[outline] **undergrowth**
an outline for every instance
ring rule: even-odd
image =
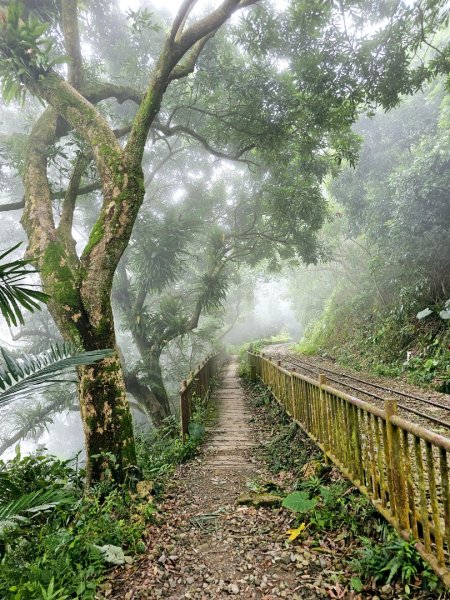
[[[284,506],[289,506],[297,516],[294,527],[306,532],[313,538],[312,547],[323,548],[330,542],[335,552],[342,553],[342,570],[335,574],[343,586],[348,585],[356,593],[367,591],[370,597],[383,587],[383,597],[402,598],[442,598],[447,597],[437,577],[415,549],[414,543],[402,540],[395,531],[377,512],[371,503],[331,465],[324,462],[322,454],[306,435],[281,408],[262,384],[251,384],[246,380],[250,389],[253,407],[260,425],[265,432],[264,443],[258,449],[258,458],[263,460],[273,473],[287,472],[291,475]]]
[[[69,598],[94,599],[99,586],[112,565],[132,561],[132,556],[145,551],[146,547],[143,536],[147,523],[155,519],[157,497],[177,465],[194,454],[204,432],[203,421],[207,412],[207,405],[197,402],[197,409],[192,422],[187,443],[182,444],[178,424],[173,417],[166,420],[164,426],[147,435],[141,435],[136,442],[141,473],[140,479],[146,481],[148,493],[142,494],[136,492],[137,480],[121,486],[107,480],[97,484],[86,493],[83,488],[83,471],[79,469],[76,460],[63,461],[53,456],[38,454],[22,457],[18,451],[14,459],[0,462],[0,500],[0,598],[7,600],[64,600]],[[65,492],[65,503],[52,502],[28,511],[24,509],[23,498],[29,498],[49,488],[55,491],[54,499]],[[11,500],[6,494],[14,495],[16,512],[6,520],[1,513],[11,513]]]

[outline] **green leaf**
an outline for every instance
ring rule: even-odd
[[[59,488],[52,488],[48,489],[40,489],[16,498],[5,504],[0,505],[0,523],[4,520],[8,520],[15,519],[24,513],[31,515],[46,511],[53,508],[58,505],[65,504],[72,504],[74,500],[73,496],[68,492]]]
[[[350,582],[352,589],[356,591],[357,592],[361,592],[364,588],[364,586],[360,578],[356,577],[352,577]]]
[[[310,498],[306,492],[296,491],[288,495],[283,501],[282,506],[294,512],[299,513],[303,513],[308,512],[314,508],[317,504],[317,500]]]
[[[195,440],[198,440],[202,438],[205,432],[205,428],[202,424],[194,422],[189,423],[189,428],[188,432],[190,437]]]
[[[0,310],[8,325],[17,325],[24,322],[22,314],[22,308],[32,312],[36,309],[40,309],[39,302],[44,303],[48,300],[48,295],[42,292],[23,285],[22,281],[27,275],[37,272],[33,269],[28,269],[29,260],[21,259],[0,264]],[[20,243],[0,254],[0,261],[13,252],[20,246]]]

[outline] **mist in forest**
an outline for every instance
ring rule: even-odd
[[[142,153],[144,195],[127,244],[118,252],[109,292],[113,317],[105,343],[117,340],[124,380],[135,424],[145,427],[157,425],[176,411],[179,384],[204,356],[220,348],[279,336],[299,343],[308,351],[350,358],[356,330],[366,351],[384,365],[402,364],[408,352],[419,369],[431,358],[434,362],[428,379],[443,378],[450,292],[449,103],[443,79],[430,77],[417,93],[406,95],[391,82],[390,95],[385,98],[384,73],[367,87],[370,107],[326,121],[323,114],[336,115],[343,108],[330,97],[322,107],[309,99],[322,92],[302,67],[302,53],[310,51],[295,43],[299,23],[292,23],[285,2],[275,2],[271,9],[280,21],[267,49],[261,39],[251,41],[252,24],[234,14],[230,31],[217,33],[200,55],[197,70],[171,82]],[[102,195],[101,169],[70,126],[51,146],[45,164],[55,230],[44,232],[49,239],[64,232],[64,250],[55,263],[41,254],[34,263],[41,275],[31,274],[25,280],[38,289],[41,279],[50,297],[48,307],[24,313],[24,323],[17,327],[0,320],[0,345],[13,355],[41,353],[64,339],[87,346],[100,337],[100,329],[86,332],[95,320],[85,300],[78,305],[51,274],[81,260],[90,267],[106,213]],[[179,3],[93,3],[80,26],[81,52],[94,80],[100,70],[123,88],[99,101],[107,123],[118,140],[117,152],[126,147],[136,109],[136,89],[145,89],[156,49],[162,47],[166,30]],[[23,215],[24,182],[30,155],[27,139],[44,107],[29,91],[23,108],[18,101],[26,88],[13,86],[0,109],[1,137],[0,249],[5,250],[23,242],[7,259],[22,258],[29,243],[32,252],[41,246],[40,224]],[[41,443],[52,453],[70,455],[83,447],[76,384],[65,384],[45,391],[27,392],[3,406],[0,446],[10,456],[18,442],[25,453]],[[335,55],[336,76],[327,82],[338,98],[341,56]],[[304,107],[288,86],[304,77]],[[76,60],[71,68],[58,66],[62,75],[78,79]],[[305,137],[291,135],[296,119],[303,122]],[[338,17],[333,35],[340,41],[346,33]],[[48,7],[39,9],[38,18],[56,18]],[[199,18],[207,9],[201,2],[190,17]],[[365,24],[364,36],[377,35],[375,25]],[[356,12],[346,25],[358,30]],[[425,348],[425,333],[437,356]],[[239,101],[240,112],[236,121],[232,106]],[[70,186],[74,186],[76,201],[69,200]],[[101,280],[90,274],[88,287]],[[51,32],[60,41],[57,24]],[[442,32],[435,43],[446,43]],[[247,71],[240,66],[248,58]]]

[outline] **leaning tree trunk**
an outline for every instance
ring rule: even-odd
[[[171,409],[169,399],[164,382],[161,369],[160,360],[162,349],[155,345],[154,340],[148,340],[145,336],[134,330],[132,334],[133,339],[137,347],[143,363],[146,375],[146,383],[151,391],[153,401],[149,406],[151,419],[156,420],[163,419],[171,415]]]
[[[25,179],[25,207],[22,223],[29,237],[28,254],[36,259],[44,289],[49,296],[48,308],[63,338],[81,350],[112,349],[114,354],[98,363],[79,368],[79,399],[84,431],[87,467],[86,485],[107,475],[123,482],[129,470],[136,462],[131,413],[126,395],[123,375],[116,344],[110,294],[115,265],[110,257],[120,253],[125,246],[128,232],[123,233],[120,227],[115,227],[112,234],[105,226],[102,237],[94,231],[81,259],[76,254],[74,241],[71,234],[74,203],[72,188],[77,189],[77,181],[71,180],[64,202],[61,220],[56,228],[54,221],[51,192],[47,175],[47,152],[56,137],[57,116],[53,108],[47,108],[34,127],[27,145]],[[125,190],[121,199],[123,205],[134,200],[135,189]],[[74,173],[75,178],[82,175]]]
[[[77,281],[73,276],[73,272],[67,265],[57,268],[56,264],[49,259],[47,252],[42,262],[41,275],[45,292],[50,295],[49,310],[65,340],[86,351],[110,348],[113,352],[111,356],[93,365],[83,366],[78,369],[78,387],[80,408],[85,440],[86,458],[86,482],[97,481],[106,475],[111,476],[117,481],[123,481],[136,460],[131,413],[125,389],[125,383],[116,343],[112,313],[108,294],[106,292],[101,308],[84,302]],[[101,314],[101,320],[97,318]]]

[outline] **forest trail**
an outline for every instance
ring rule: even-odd
[[[279,509],[241,505],[237,501],[255,482],[270,479],[263,466],[252,457],[251,449],[258,443],[257,433],[242,385],[237,374],[237,362],[234,360],[226,366],[221,387],[213,394],[218,413],[215,422],[210,428],[201,456],[179,468],[165,495],[165,501],[161,508],[164,524],[150,527],[148,533],[148,553],[127,571],[121,571],[116,578],[112,597],[129,600],[140,599],[221,599],[230,598],[276,600],[280,598],[299,599],[314,599],[324,597],[316,593],[318,573],[307,573],[307,567],[292,556],[292,550],[285,545],[286,531],[289,527],[289,518],[285,511]]]

